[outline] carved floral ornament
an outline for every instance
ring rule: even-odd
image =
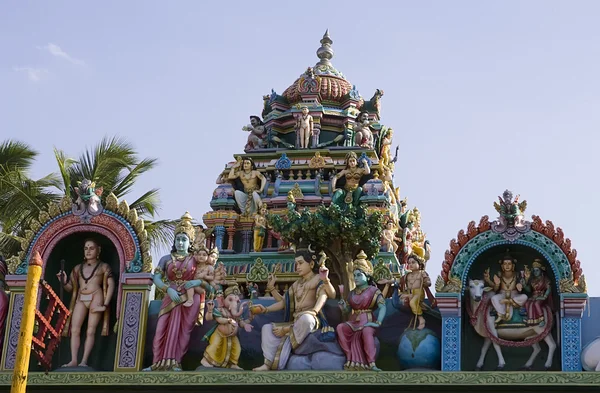
[[[41,211],[37,220],[33,220],[25,231],[25,235],[21,243],[21,251],[7,260],[8,269],[10,274],[26,274],[26,257],[38,238],[46,231],[54,231],[59,223],[67,217],[77,215],[72,199],[66,194],[59,203],[50,203],[45,210]],[[114,194],[110,193],[106,198],[105,205],[100,214],[112,215],[124,227],[131,227],[126,229],[129,234],[137,236],[139,248],[136,244],[135,256],[132,261],[127,261],[127,272],[152,272],[152,258],[150,252],[150,245],[143,218],[139,218],[135,209],[130,209],[128,203],[123,199],[120,203]],[[80,219],[82,224],[90,224],[90,216],[81,216]]]
[[[465,275],[470,267],[470,263],[484,250],[497,245],[523,244],[533,248],[547,255],[557,279],[560,293],[586,293],[587,289],[584,275],[577,257],[577,251],[571,247],[571,240],[565,237],[562,228],[556,227],[549,219],[544,223],[539,216],[533,215],[531,222],[524,221],[522,213],[525,209],[518,211],[516,230],[512,230],[516,226],[509,219],[508,223],[502,219],[503,214],[495,204],[501,215],[497,221],[490,222],[487,215],[483,216],[477,225],[474,220],[469,223],[466,230],[460,230],[456,238],[451,240],[442,265],[442,271],[436,282],[436,291],[444,293],[462,293]],[[518,196],[513,204],[526,207],[525,201],[518,204]]]

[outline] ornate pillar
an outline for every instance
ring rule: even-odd
[[[233,252],[234,238],[236,230],[234,226],[229,226],[228,228],[227,226],[228,241],[227,250]]]
[[[15,366],[17,349],[19,338],[21,319],[24,305],[25,293],[26,275],[6,275],[6,281],[10,288],[10,294],[8,312],[6,317],[5,330],[0,366],[0,371],[4,371],[13,370]]]
[[[588,295],[584,293],[562,293],[560,296],[561,320],[560,333],[561,331],[561,363],[563,372],[581,372],[582,368],[580,356],[582,351],[581,332],[581,322],[586,303],[588,299]]]
[[[117,345],[115,358],[114,371],[119,372],[136,372],[141,371],[143,362],[149,303],[149,296],[152,283],[152,275],[149,273],[124,273],[122,279],[122,291],[120,313],[118,323],[120,327],[117,337]]]
[[[461,295],[458,293],[436,293],[438,307],[442,316],[441,365],[442,371],[461,371]]]
[[[246,254],[252,250],[253,246],[252,241],[253,243],[253,232],[252,230],[254,223],[253,217],[240,217],[238,224],[238,229],[241,231],[243,240],[242,245],[242,249],[241,253]]]

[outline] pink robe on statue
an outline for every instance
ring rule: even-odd
[[[366,323],[376,321],[373,311],[379,307],[379,305],[385,301],[381,293],[377,287],[370,286],[359,294],[356,294],[356,289],[351,292],[349,297],[348,304],[352,309],[352,313],[349,317],[347,322],[339,324],[336,329],[339,344],[345,354],[350,367],[356,367],[371,368],[375,360],[376,352],[375,339],[376,329],[372,327],[363,327]]]
[[[166,265],[166,276],[169,282],[169,286],[177,291],[183,301],[178,305],[174,305],[169,296],[165,294],[162,303],[153,343],[153,363],[151,367],[154,370],[171,370],[175,368],[181,368],[181,360],[188,350],[191,334],[198,317],[202,295],[195,293],[193,306],[184,307],[183,303],[187,297],[183,283],[194,279],[197,265],[194,257],[190,255],[183,261],[170,260]],[[185,267],[181,279],[182,283],[177,286],[174,268],[181,270]]]

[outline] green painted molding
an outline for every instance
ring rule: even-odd
[[[511,386],[599,386],[600,374],[592,372],[440,372],[363,372],[319,371],[299,372],[287,371],[275,372],[227,371],[203,371],[201,372],[147,372],[133,373],[101,372],[80,373],[52,372],[48,374],[37,372],[28,373],[28,385],[33,386],[56,385],[84,386],[99,385],[109,386],[113,385],[161,385],[165,386],[194,385],[322,385],[436,385],[442,386],[451,385],[475,386],[480,385]],[[0,386],[11,386],[12,372],[2,372],[0,376]]]

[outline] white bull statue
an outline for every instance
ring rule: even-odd
[[[584,347],[581,354],[581,360],[582,366],[585,371],[600,371],[600,337],[598,337]]]
[[[549,347],[545,368],[547,370],[551,369],[554,352],[558,346],[550,333],[553,323],[552,312],[548,306],[544,306],[544,320],[548,322],[543,326],[508,327],[496,326],[494,318],[489,316],[490,300],[489,292],[493,289],[485,286],[484,280],[468,280],[469,298],[467,308],[472,326],[479,335],[484,338],[484,343],[481,349],[481,354],[476,366],[476,371],[481,370],[490,345],[493,345],[498,357],[497,371],[503,370],[505,366],[505,361],[501,350],[501,346],[526,347],[532,346],[533,351],[529,359],[521,369],[526,370],[531,370],[532,365],[541,350],[539,341],[544,340]]]

